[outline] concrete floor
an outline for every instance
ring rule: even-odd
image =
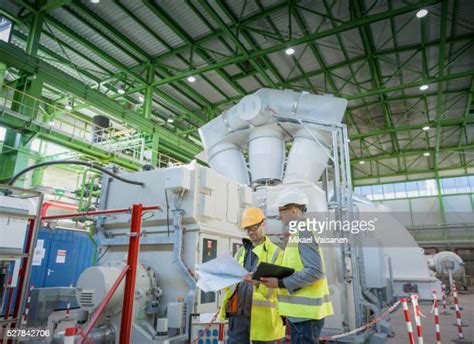
[[[474,341],[474,290],[471,290],[469,294],[465,294],[459,295],[459,302],[463,310],[461,311],[463,323],[469,325],[469,327],[463,327],[464,339]],[[440,315],[441,343],[451,343],[453,339],[458,338],[458,332],[457,327],[452,325],[456,322],[455,311],[450,309],[453,304],[453,300],[451,296],[450,302],[447,306],[447,310],[451,315]],[[395,332],[395,336],[389,339],[388,344],[404,344],[409,343],[406,327],[406,324],[402,308],[400,307],[392,314],[390,322],[392,326],[392,330]],[[427,318],[421,318],[423,337],[425,344],[435,344],[435,334],[434,315],[429,313],[432,307],[431,303],[425,302],[421,304],[421,311]],[[416,340],[416,328],[413,313],[412,305],[409,303],[410,314],[412,321],[412,326],[415,333],[415,342]],[[442,307],[440,303],[440,313],[442,313]]]

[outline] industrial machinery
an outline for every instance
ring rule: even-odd
[[[443,251],[428,257],[429,266],[432,270],[436,272],[436,276],[445,284],[449,292],[451,290],[451,286],[455,284],[458,289],[466,289],[469,284],[467,281],[467,277],[465,272],[464,265],[465,265],[463,260],[460,256],[453,252],[447,251]]]
[[[277,243],[282,226],[273,204],[279,192],[288,187],[302,188],[309,198],[308,214],[326,214],[330,220],[349,221],[373,212],[386,215],[387,210],[352,195],[347,130],[341,122],[347,105],[347,100],[331,96],[266,89],[260,89],[199,129],[204,149],[198,158],[209,163],[210,169],[193,162],[187,165],[126,174],[126,178],[142,182],[143,186],[120,183],[105,175],[102,181],[101,209],[127,208],[133,203],[161,206],[162,211],[145,211],[141,231],[139,261],[134,297],[132,343],[156,343],[187,342],[189,337],[195,338],[201,326],[191,314],[216,313],[223,296],[215,292],[204,293],[196,288],[195,266],[226,252],[236,252],[244,235],[238,226],[241,213],[247,206],[260,206],[268,216],[267,232]],[[341,334],[357,328],[379,314],[393,301],[394,297],[418,292],[422,298],[430,296],[433,289],[440,291],[439,282],[428,268],[426,258],[403,226],[393,219],[392,225],[378,229],[371,238],[373,245],[365,245],[357,235],[342,233],[345,243],[336,245],[322,245],[335,314],[326,319],[323,335]],[[97,225],[97,241],[100,248],[98,266],[84,270],[76,287],[76,299],[82,310],[90,315],[95,312],[119,274],[126,259],[130,232],[130,215],[118,214],[98,219]],[[119,342],[123,284],[116,292],[100,317],[91,335],[96,342]],[[358,342],[385,343],[390,332],[388,324],[383,321],[357,334],[340,338],[338,342]],[[408,238],[395,247],[385,240],[390,233]],[[63,342],[63,332],[57,332],[55,342]],[[211,338],[215,333],[207,331],[202,338]]]

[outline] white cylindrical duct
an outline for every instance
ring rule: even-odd
[[[211,167],[220,174],[231,179],[243,184],[249,184],[249,179],[245,162],[242,151],[240,149],[237,145],[230,143],[220,143],[211,148],[208,153],[208,162]]]
[[[291,150],[290,151],[288,157],[284,180],[286,182],[293,180],[305,180],[314,183],[319,179],[327,165],[328,160],[328,156],[326,152],[330,152],[327,146],[327,137],[325,137],[325,133],[319,130],[311,130],[312,135],[305,129],[299,129],[295,135]],[[314,136],[319,142],[318,142],[312,137]]]
[[[335,123],[340,123],[344,114],[347,104],[347,100],[329,95],[317,95],[301,92],[296,92],[289,90],[279,90],[263,88],[253,94],[243,97],[237,104],[225,111],[219,116],[215,118],[199,129],[200,136],[205,150],[208,150],[216,144],[224,139],[230,133],[240,130],[249,128],[251,126],[257,127],[277,121],[275,116],[290,117],[298,116],[303,118]]]
[[[249,161],[252,183],[265,181],[268,180],[282,180],[285,151],[284,140],[282,134],[274,130],[265,128],[257,128],[250,136],[248,141]]]

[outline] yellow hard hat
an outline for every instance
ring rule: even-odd
[[[259,223],[265,220],[265,216],[263,212],[260,208],[246,208],[242,215],[240,227],[245,228]]]

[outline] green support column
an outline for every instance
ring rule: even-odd
[[[35,134],[28,134],[13,130],[7,130],[0,158],[0,182],[4,183],[9,181],[11,177],[28,166],[30,157],[28,153]],[[39,102],[35,99],[40,99],[43,85],[43,81],[41,77],[34,75],[23,74],[16,83],[15,88],[19,90],[13,96],[12,110],[36,119],[39,107]],[[29,54],[33,56],[37,55],[42,28],[43,20],[43,13],[38,12],[33,15],[29,34],[25,50]],[[40,6],[44,5],[45,1],[41,0],[36,2],[36,6]],[[22,187],[24,179],[15,184]],[[2,81],[4,73],[0,73]]]
[[[436,181],[437,185],[438,199],[439,203],[440,211],[441,216],[442,224],[446,224],[446,220],[444,203],[442,191],[442,188],[438,173],[436,173]]]
[[[147,79],[146,77],[147,86],[145,92],[143,111],[143,114],[146,119],[150,119],[151,117],[152,110],[153,90],[153,86],[152,86],[154,79],[154,65],[150,63],[147,67]]]
[[[158,133],[155,132],[153,135],[152,148],[152,153],[151,164],[154,166],[161,167],[159,166],[158,166],[159,152],[158,154],[159,146],[159,137]]]
[[[0,62],[0,93],[3,86],[3,83],[5,76],[7,68],[7,66],[3,63]]]

